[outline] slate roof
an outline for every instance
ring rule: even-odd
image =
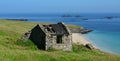
[[[68,36],[69,33],[66,28],[63,24],[52,24],[48,25],[43,25],[45,29],[46,29],[52,33],[53,32],[59,35],[67,34]]]
[[[68,33],[66,29],[65,29],[63,25],[59,24],[51,24],[51,26],[56,33],[57,34],[67,34]]]

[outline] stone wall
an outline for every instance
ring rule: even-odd
[[[59,45],[56,41],[58,40],[56,38],[58,37],[55,36],[50,37],[52,38],[48,37],[47,36],[46,43],[46,49],[53,48],[65,51],[72,51],[72,39],[71,35],[67,36],[65,34],[62,38],[62,43],[59,43]]]

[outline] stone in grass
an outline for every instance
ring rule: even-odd
[[[32,31],[27,31],[29,32],[24,33],[21,39],[21,40],[25,41],[29,39],[31,32]]]
[[[85,47],[91,50],[94,50],[95,49],[93,45],[89,43],[90,44],[86,44]]]

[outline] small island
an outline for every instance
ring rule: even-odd
[[[66,14],[61,16],[62,17],[73,17],[80,18],[84,16],[79,15],[72,15]]]

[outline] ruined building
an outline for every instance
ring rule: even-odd
[[[41,25],[39,24],[34,27],[31,31],[31,33],[29,39],[33,42],[35,43],[33,44],[36,44],[38,48],[43,50],[47,50],[51,48],[58,49],[66,51],[72,51],[72,35],[70,34],[72,34],[68,28],[64,23],[59,23],[57,24],[53,24],[45,25]]]

